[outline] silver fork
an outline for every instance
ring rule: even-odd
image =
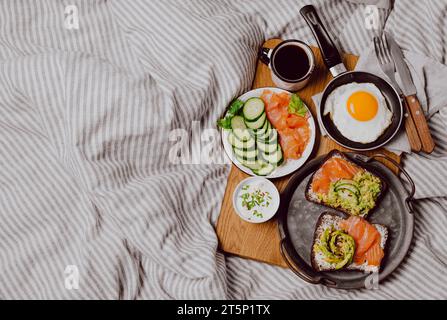
[[[396,80],[395,74],[396,70],[394,61],[391,54],[386,37],[386,32],[382,32],[382,37],[374,37],[375,52],[379,62],[382,70],[389,79],[391,83],[394,87],[400,91],[400,87]]]
[[[408,111],[408,107],[406,103],[399,85],[396,80],[395,74],[396,70],[395,64],[390,51],[386,37],[386,33],[384,31],[381,37],[374,37],[375,52],[382,70],[389,79],[392,85],[399,93],[401,97],[402,103],[404,104],[405,120],[405,127],[408,138],[410,145],[412,151],[416,152],[420,152],[422,149],[422,144],[420,139],[414,122],[411,116]]]

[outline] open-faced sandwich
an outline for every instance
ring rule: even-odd
[[[367,272],[377,272],[379,271],[384,254],[385,247],[388,236],[388,231],[386,227],[381,225],[376,224],[372,225],[363,218],[352,216],[348,219],[344,219],[335,214],[326,212],[321,215],[317,223],[311,255],[311,260],[313,268],[317,271],[356,270]]]
[[[348,159],[343,153],[334,150],[329,154],[324,162],[315,172],[312,176],[307,187],[305,196],[307,200],[333,208],[346,213],[350,215],[364,217],[377,206],[380,197],[384,194],[386,187],[386,183],[378,176]]]

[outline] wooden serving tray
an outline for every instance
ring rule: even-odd
[[[232,203],[233,192],[241,180],[250,177],[233,165],[228,178],[227,185],[216,230],[219,242],[219,248],[224,252],[242,257],[283,267],[288,267],[279,252],[280,239],[277,222],[275,218],[263,224],[251,224],[242,220],[234,211]],[[312,47],[316,60],[316,68],[309,84],[303,89],[297,92],[300,97],[310,109],[316,120],[316,107],[311,98],[316,94],[322,92],[327,84],[333,78],[325,66],[318,48]],[[328,138],[322,136],[317,132],[316,144],[311,159],[329,152],[334,149],[343,151],[347,150]],[[256,73],[253,85],[253,89],[264,87],[274,87],[269,68],[260,62],[258,62]],[[358,60],[357,56],[344,53],[343,57],[347,70],[353,70]],[[273,180],[280,192],[285,188],[291,176]],[[385,153],[400,163],[400,157],[393,153],[381,149],[373,152],[366,152],[366,154]],[[281,39],[270,39],[263,46],[273,48],[280,43]],[[396,169],[384,161],[395,173]]]

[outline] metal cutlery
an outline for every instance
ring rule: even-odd
[[[412,151],[416,152],[420,152],[422,149],[422,143],[420,138],[414,121],[412,117],[409,112],[405,97],[396,80],[395,74],[396,70],[395,64],[392,57],[388,44],[385,33],[384,32],[381,38],[375,36],[374,40],[375,52],[379,62],[381,68],[384,73],[389,79],[394,88],[398,91],[400,95],[403,102],[406,114],[405,115],[405,128],[411,149]]]
[[[410,71],[406,62],[405,62],[403,53],[393,37],[389,34],[385,34],[390,51],[395,64],[396,70],[400,77],[402,84],[401,88],[411,115],[413,119],[422,144],[422,150],[427,153],[432,153],[435,147],[435,144],[431,135],[429,127],[423,110],[416,94],[417,90],[412,79]]]

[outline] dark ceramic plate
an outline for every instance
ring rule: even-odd
[[[305,197],[305,190],[309,180],[313,173],[322,163],[327,156],[320,157],[310,162],[293,176],[281,196],[281,205],[279,211],[279,229],[281,237],[281,252],[289,266],[299,277],[308,282],[341,289],[352,289],[367,288],[381,282],[395,270],[405,258],[412,241],[414,221],[412,203],[415,190],[413,182],[406,172],[396,163],[391,159],[383,155],[368,157],[353,153],[347,153],[346,156],[351,160],[373,172],[377,172],[387,183],[388,189],[378,206],[367,218],[370,222],[384,225],[388,227],[389,235],[381,270],[378,275],[372,275],[367,273],[356,271],[317,272],[312,269],[310,259],[314,233],[317,221],[321,213],[328,211],[324,206],[307,201]],[[381,157],[385,157],[399,167],[408,180],[411,191],[407,191],[404,184],[394,173],[381,163],[374,160]],[[339,212],[339,216],[346,217],[343,213]],[[333,210],[329,212],[338,212]]]

